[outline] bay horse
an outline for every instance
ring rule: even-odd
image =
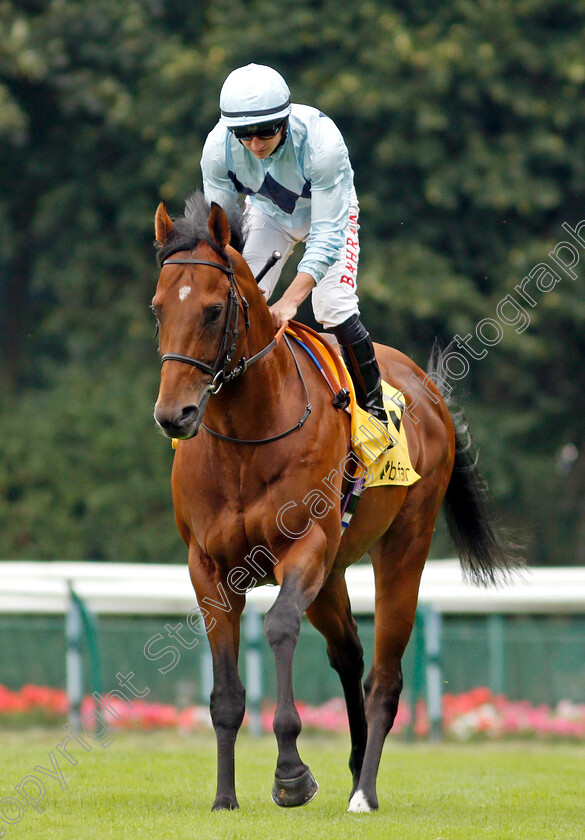
[[[349,415],[332,404],[331,392],[308,355],[285,340],[278,343],[267,303],[242,255],[242,220],[196,193],[187,200],[185,215],[173,222],[162,203],[156,211],[155,230],[161,271],[152,305],[157,321],[162,370],[154,417],[166,436],[178,439],[171,479],[176,524],[188,548],[189,572],[204,619],[214,666],[210,710],[217,741],[218,773],[214,809],[237,809],[234,762],[235,740],[245,712],[245,690],[238,673],[240,621],[247,590],[268,581],[281,587],[265,619],[265,632],[276,663],[277,697],[273,726],[278,748],[272,799],[279,806],[299,806],[311,800],[319,787],[296,747],[302,724],[293,697],[292,664],[303,613],[325,638],[330,665],[338,672],[346,701],[351,744],[349,765],[353,779],[349,811],[370,811],[378,807],[376,781],[383,744],[396,715],[402,685],[401,660],[415,621],[419,584],[440,507],[445,498],[447,518],[464,567],[478,583],[488,584],[510,569],[509,547],[492,524],[482,483],[469,450],[467,429],[461,416],[452,414],[432,378],[396,349],[375,345],[383,378],[406,394],[412,389],[412,375],[425,383],[426,398],[419,399],[416,411],[403,414],[412,463],[420,478],[413,486],[367,487],[342,538],[340,506],[349,479],[340,467],[349,453]],[[368,551],[375,574],[375,641],[372,667],[362,689],[363,655],[343,573]],[[327,488],[329,504],[307,508],[316,488]]]

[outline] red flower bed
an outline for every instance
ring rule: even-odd
[[[492,694],[488,688],[480,687],[459,695],[444,694],[442,728],[445,736],[460,740],[482,737],[491,739],[509,736],[559,738],[585,740],[585,705],[563,700],[555,709],[544,705],[534,706],[527,701],[511,701],[503,696]],[[109,702],[110,710],[90,697],[84,698],[81,711],[82,720],[95,709],[112,727],[143,730],[172,729],[183,731],[197,731],[212,728],[208,706],[190,706],[181,710],[169,704],[150,703],[134,698],[131,706],[114,695]],[[44,686],[26,685],[19,691],[11,691],[0,684],[0,724],[16,721],[21,723],[54,722],[67,714],[69,705],[65,691]],[[297,707],[305,729],[330,732],[346,732],[348,728],[344,700],[337,698],[315,707],[298,700]],[[408,703],[401,703],[392,732],[400,736],[411,729],[416,737],[427,737],[430,728],[425,701],[417,701],[413,715]],[[274,704],[264,705],[261,715],[262,728],[266,732],[272,732]]]
[[[12,691],[0,684],[0,721],[4,715],[22,715],[33,712],[40,712],[50,717],[54,717],[67,714],[69,706],[68,700],[65,690],[27,684],[18,692]]]

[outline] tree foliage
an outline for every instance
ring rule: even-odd
[[[169,488],[170,450],[154,431],[151,415],[158,373],[147,306],[156,282],[151,218],[161,196],[177,214],[188,192],[200,186],[199,160],[204,137],[216,121],[219,86],[231,68],[252,60],[276,66],[287,78],[296,101],[317,105],[340,125],[350,149],[361,206],[360,294],[364,319],[375,339],[404,349],[424,366],[436,335],[445,343],[468,336],[477,358],[458,349],[469,365],[458,381],[502,519],[526,534],[530,558],[542,564],[585,561],[585,507],[580,490],[585,472],[583,357],[585,307],[581,264],[585,248],[562,227],[585,220],[585,119],[581,105],[585,86],[585,3],[559,0],[451,0],[447,3],[367,0],[341,6],[333,0],[218,0],[194,4],[185,0],[0,0],[0,386],[1,390],[0,553],[6,557],[76,557],[181,561],[185,553],[174,530]],[[554,249],[568,239],[580,262],[564,271],[551,253],[570,263],[570,251]],[[543,265],[555,272],[545,289]],[[439,535],[435,552],[449,550]]]

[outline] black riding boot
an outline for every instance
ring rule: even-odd
[[[370,336],[357,315],[348,319],[340,325],[332,330],[340,346],[341,351],[356,391],[358,403],[361,407],[382,422],[387,423],[387,415],[384,406],[381,376]]]

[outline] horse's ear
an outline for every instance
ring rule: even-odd
[[[160,245],[164,245],[166,242],[173,226],[173,222],[167,212],[165,202],[161,201],[157,209],[155,216],[155,234],[156,240]]]
[[[208,226],[210,234],[214,242],[223,250],[230,243],[230,228],[226,213],[216,202],[211,202],[211,210],[208,221]]]

